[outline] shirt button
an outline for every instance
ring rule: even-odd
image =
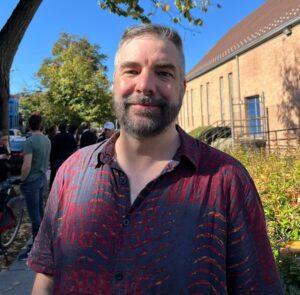
[[[120,272],[119,272],[115,274],[115,278],[117,281],[121,281],[124,277],[122,273]]]
[[[124,219],[122,223],[124,227],[126,227],[130,224],[130,220],[126,218],[127,219]]]
[[[123,176],[121,176],[120,179],[120,183],[123,185],[127,184],[127,181],[125,177]]]

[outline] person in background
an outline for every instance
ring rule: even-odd
[[[181,38],[174,30],[160,25],[146,24],[127,29],[123,35],[115,58],[115,69],[113,87],[113,100],[116,117],[121,129],[101,145],[94,145],[77,151],[62,165],[56,177],[47,205],[46,213],[28,261],[28,266],[37,273],[33,289],[33,295],[42,294],[253,294],[283,294],[267,234],[264,212],[255,185],[245,168],[235,159],[191,137],[175,123],[181,107],[185,91],[185,64]]]
[[[97,136],[95,130],[91,130],[89,124],[86,122],[82,122],[81,124],[81,128],[82,132],[80,138],[80,146],[78,147],[82,148],[89,145],[95,144],[97,140]]]
[[[99,136],[97,140],[97,143],[104,141],[104,140],[109,138],[113,135],[115,131],[115,127],[113,123],[111,122],[106,122],[103,126],[103,131]]]
[[[46,133],[48,137],[50,140],[51,141],[53,137],[57,134],[57,125],[53,125],[49,127],[46,131]]]
[[[9,162],[11,155],[8,137],[9,136],[3,135],[2,131],[0,131],[0,182],[4,181],[8,178],[9,172]]]
[[[51,143],[51,147],[52,145],[52,141],[53,137],[57,134],[57,125],[55,124],[56,125],[51,125],[50,127],[46,129],[46,134],[48,137]],[[50,175],[49,186],[49,190],[50,190],[55,176],[56,175],[51,172],[55,170],[53,166],[53,163],[50,159]],[[42,130],[41,131],[42,133]]]
[[[51,141],[51,146],[50,161],[51,171],[49,185],[50,190],[52,185],[52,184],[58,169],[61,165],[77,148],[77,143],[73,135],[69,133],[67,133],[67,127],[66,123],[60,123],[58,128],[60,132],[53,136],[52,140]]]
[[[21,170],[21,191],[25,198],[26,204],[32,227],[32,235],[33,243],[37,234],[44,214],[43,193],[47,183],[46,173],[48,168],[51,145],[49,138],[42,133],[42,117],[38,114],[34,114],[28,120],[30,132],[33,134],[25,140],[23,152],[24,156],[23,163]],[[31,245],[29,245],[25,252],[21,253],[19,256],[19,260],[26,260],[31,249]]]
[[[78,146],[79,139],[78,128],[78,126],[74,124],[70,124],[68,129],[68,133],[72,134]]]

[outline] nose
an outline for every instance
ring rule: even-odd
[[[147,95],[152,95],[155,93],[156,85],[155,76],[152,72],[148,70],[144,70],[137,76],[136,85],[136,90],[139,94],[140,93]]]

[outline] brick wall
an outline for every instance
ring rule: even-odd
[[[292,34],[288,36],[281,34],[252,49],[208,72],[199,77],[192,80],[187,83],[187,90],[184,99],[182,108],[178,117],[178,122],[186,131],[190,131],[202,125],[207,126],[209,121],[210,124],[221,120],[220,77],[223,77],[224,113],[224,120],[229,121],[231,117],[230,107],[229,80],[228,75],[232,73],[232,82],[233,112],[236,125],[240,125],[246,117],[245,101],[248,97],[259,96],[261,101],[260,109],[261,115],[265,114],[266,107],[269,113],[269,122],[270,130],[283,129],[293,127],[300,127],[300,24],[292,28]],[[207,93],[206,86],[209,85],[209,95],[210,101],[209,105],[210,113],[208,116]],[[202,99],[202,109],[201,107],[200,90],[202,85],[203,90]]]

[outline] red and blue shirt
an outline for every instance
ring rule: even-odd
[[[54,294],[220,294],[283,294],[267,235],[263,208],[254,184],[244,167],[233,158],[191,137],[178,127],[181,144],[174,157],[157,178],[147,184],[131,205],[129,179],[119,166],[114,157],[114,148],[118,133],[103,144],[98,144],[81,149],[71,156],[60,169],[49,197],[44,218],[28,261],[29,267],[36,272],[52,275],[54,279]]]

